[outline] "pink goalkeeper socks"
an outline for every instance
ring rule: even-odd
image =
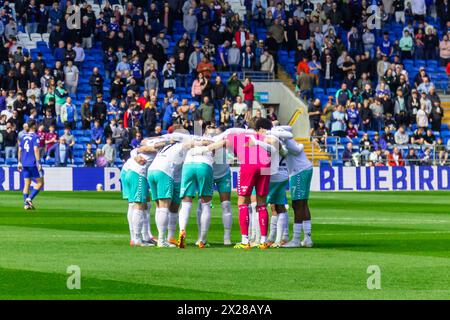
[[[268,227],[268,222],[269,220],[267,208],[266,206],[257,206],[257,211],[259,215],[259,220],[261,236],[267,237]]]
[[[249,212],[248,205],[244,204],[245,205],[239,205],[238,210],[239,208],[239,222],[241,231],[241,235],[245,235],[246,236],[248,235],[249,223]]]

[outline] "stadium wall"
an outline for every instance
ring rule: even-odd
[[[450,190],[450,166],[412,166],[408,167],[315,167],[311,189],[313,191],[370,191],[423,190]],[[97,185],[101,184],[105,191],[120,191],[121,187],[120,180],[120,168],[75,168],[45,168],[45,190],[52,191],[92,191],[97,189]],[[13,167],[0,167],[0,191],[13,190],[21,190],[23,183],[20,173]],[[237,170],[233,167],[233,187],[237,185]]]
[[[303,100],[299,99],[286,85],[281,82],[254,82],[255,92],[261,93],[267,93],[263,102],[261,103],[279,104],[279,109],[277,115],[281,124],[291,124],[294,136],[300,138],[309,137],[309,124],[308,107]]]

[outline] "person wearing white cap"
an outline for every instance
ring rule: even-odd
[[[228,51],[228,64],[232,72],[238,71],[239,66],[241,57],[240,50],[237,46],[237,42],[235,41],[232,42],[232,46]]]

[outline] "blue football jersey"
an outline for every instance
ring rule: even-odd
[[[32,133],[27,133],[29,134],[24,135],[20,143],[21,151],[21,160],[22,166],[27,167],[37,166],[36,165],[36,159],[34,151],[34,147],[38,147],[39,145],[39,138],[36,134]]]

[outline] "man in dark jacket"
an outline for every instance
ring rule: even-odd
[[[97,99],[93,106],[92,111],[92,116],[94,120],[98,120],[102,126],[107,116],[107,106],[105,102],[103,101],[103,97],[100,93],[98,96],[97,94]]]
[[[89,84],[91,87],[92,93],[92,97],[96,97],[99,94],[103,94],[103,86],[104,80],[102,76],[99,72],[99,70],[96,66],[93,70],[93,74],[91,75],[89,80]]]
[[[155,130],[157,119],[157,111],[154,104],[150,103],[144,110],[143,112],[142,119],[142,123],[145,131],[145,135],[148,136]]]

